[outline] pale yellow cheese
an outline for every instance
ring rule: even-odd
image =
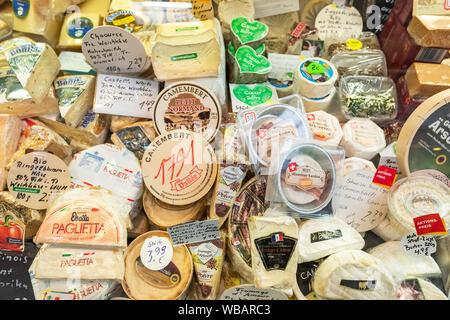
[[[0,115],[0,191],[4,190],[6,185],[7,172],[6,168],[5,168],[9,160],[15,152],[18,146],[19,140],[22,132],[23,126],[22,121],[18,117],[7,115]]]

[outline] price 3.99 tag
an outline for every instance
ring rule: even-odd
[[[145,240],[143,245],[141,248],[140,257],[143,264],[148,269],[156,271],[165,268],[171,262],[173,255],[173,247],[169,239],[164,237],[152,237]]]

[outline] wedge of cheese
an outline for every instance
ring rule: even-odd
[[[70,278],[75,273],[80,280],[115,280],[122,281],[124,273],[124,264],[123,249],[118,248],[112,249],[88,248],[81,248],[49,244],[44,244],[40,249],[33,262],[31,269],[37,279],[43,279],[62,280]]]
[[[297,245],[298,237],[298,227],[294,218],[286,216],[270,217],[265,217],[251,216],[248,221],[249,231],[251,243],[252,267],[255,287],[259,289],[265,289],[272,288],[281,290],[292,297],[297,267],[298,253]]]
[[[16,151],[18,147],[21,135],[23,128],[23,124],[21,120],[17,117],[8,115],[0,115],[0,191],[4,191],[6,184],[7,173],[6,166],[10,159]]]
[[[322,262],[316,270],[312,285],[314,291],[319,298],[341,300],[396,300],[396,284],[391,274],[380,260],[365,252],[360,250],[346,250],[331,255]]]
[[[324,218],[320,219],[312,219],[302,222],[299,226],[299,234],[298,238],[299,243],[298,247],[299,255],[298,263],[314,261],[340,251],[352,249],[359,250],[363,248],[365,244],[364,240],[358,232],[343,221],[337,218]]]
[[[408,32],[418,45],[422,47],[429,47],[450,48],[450,16],[438,15],[424,15],[422,16],[414,16],[411,20],[408,27]]]
[[[151,51],[152,64],[156,77],[161,81],[180,79],[186,78],[187,74],[189,78],[218,76],[221,59],[221,54],[219,42],[215,30],[210,29],[198,35],[190,35],[175,37],[172,36],[156,35]]]
[[[41,103],[48,95],[50,89],[60,69],[60,62],[55,52],[48,44],[42,43],[34,43],[30,44],[25,44],[5,50],[4,53],[9,64],[23,87],[33,99],[37,103]]]
[[[61,116],[65,121],[67,125],[75,128],[80,124],[84,116],[92,105],[95,91],[95,76],[81,75],[79,76],[68,76],[58,77],[54,82],[56,94],[58,98],[58,102]]]
[[[368,253],[382,261],[386,267],[397,281],[399,281],[407,277],[420,277],[425,278],[441,276],[441,271],[435,260],[430,256],[412,256],[407,254],[402,248],[400,241],[388,241],[369,250]]]

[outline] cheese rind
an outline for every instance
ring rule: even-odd
[[[7,172],[6,167],[7,164],[17,149],[19,144],[19,139],[20,139],[23,127],[22,121],[18,118],[14,116],[6,115],[0,115],[0,191],[4,190],[6,185]]]
[[[427,47],[450,48],[450,16],[435,15],[424,15],[422,16],[414,16],[410,22],[408,28],[408,32],[418,45],[422,47]]]

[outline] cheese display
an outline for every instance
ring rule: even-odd
[[[0,0],[0,300],[186,300],[177,308],[164,308],[166,314],[209,316],[221,313],[248,315],[276,314],[269,300],[449,300],[450,148],[449,0],[275,0],[177,0],[159,1],[125,0]],[[211,300],[220,300],[223,308],[199,307]],[[268,301],[248,308],[247,300]],[[231,305],[233,299],[247,302]],[[197,308],[187,300],[196,300]]]
[[[368,300],[396,300],[396,284],[391,273],[380,260],[361,250],[346,250],[331,255],[322,262],[314,273],[313,288],[319,298],[343,300],[347,299]]]

